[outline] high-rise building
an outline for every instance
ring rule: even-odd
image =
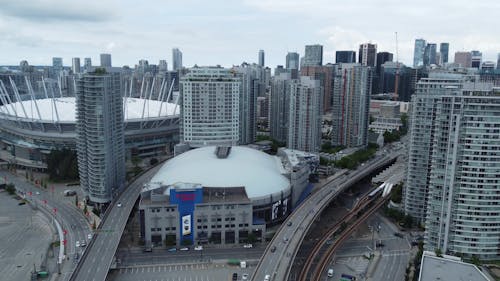
[[[240,115],[239,108],[239,101],[241,86],[241,79],[237,77],[231,70],[219,67],[196,67],[190,69],[188,73],[181,78],[180,85],[181,122],[180,127],[180,136],[181,142],[185,143],[192,147],[197,147],[213,145],[237,145],[239,138],[239,119]]]
[[[415,41],[414,50],[414,54],[413,67],[419,67],[424,65],[424,54],[426,46],[426,41],[423,39],[416,39]]]
[[[289,69],[294,69],[298,70],[299,68],[299,54],[295,52],[288,52],[286,56],[286,68]]]
[[[281,142],[287,142],[288,138],[289,111],[290,103],[290,85],[292,81],[290,73],[281,73],[278,75],[273,76],[271,83],[270,94],[270,101],[269,122],[270,136],[274,139]]]
[[[167,60],[160,60],[158,66],[158,68],[160,72],[164,72],[168,71],[168,65],[166,61]]]
[[[430,178],[430,167],[433,141],[434,120],[437,115],[435,105],[438,99],[450,88],[457,89],[461,87],[463,76],[456,74],[445,76],[437,76],[432,72],[429,78],[422,78],[417,84],[416,92],[412,97],[412,108],[410,118],[410,133],[409,142],[410,146],[408,160],[406,185],[404,191],[404,199],[403,201],[405,213],[410,215],[419,222],[425,221],[428,190],[428,186]]]
[[[259,63],[258,64],[262,67],[266,66],[265,65],[265,55],[264,50],[259,50],[258,61]]]
[[[346,50],[342,51],[336,51],[336,55],[335,62],[338,63],[356,63],[356,52],[351,50]]]
[[[76,116],[77,150],[80,184],[86,196],[93,202],[101,204],[110,202],[120,189],[124,188],[125,175],[124,128],[123,101],[120,89],[120,73],[103,73],[97,72],[80,75],[76,80],[77,89],[76,100]]]
[[[100,66],[103,67],[112,67],[112,63],[111,54],[107,54],[103,53],[105,54],[100,54]]]
[[[301,76],[308,76],[315,80],[320,81],[321,91],[321,97],[323,98],[322,105],[322,109],[321,113],[323,114],[331,110],[332,100],[333,82],[334,76],[335,66],[331,64],[329,64],[322,66],[303,66],[300,71]]]
[[[366,66],[374,67],[376,66],[376,62],[377,44],[366,43],[365,44],[361,44],[359,48],[359,57],[358,61],[361,65]]]
[[[241,82],[239,101],[239,144],[249,144],[254,142],[256,137],[257,119],[256,117],[257,113],[257,98],[265,87],[263,86],[264,82],[262,79],[262,72],[263,68],[259,65],[255,64],[247,64],[245,63],[240,66],[234,67],[232,69],[236,72],[236,76],[240,78]]]
[[[323,46],[318,44],[314,45],[306,45],[305,48],[305,54],[303,60],[303,64],[300,66],[320,66],[322,65],[323,57]]]
[[[337,146],[355,147],[367,145],[368,128],[369,118],[369,108],[372,85],[372,68],[356,64],[341,64],[339,68],[335,73],[333,94],[332,119],[332,145]]]
[[[183,65],[182,60],[182,52],[177,48],[173,48],[172,51],[172,55],[173,69],[174,71],[178,71],[182,69]]]
[[[377,75],[380,75],[381,67],[381,65],[385,63],[386,62],[392,62],[393,60],[393,54],[389,52],[379,52],[378,54],[377,52],[376,65],[376,71],[375,71]]]
[[[449,51],[449,43],[446,43],[444,42],[440,44],[440,45],[441,63],[443,64],[448,63]]]
[[[500,69],[500,52],[497,56],[497,64],[496,68],[499,69]]]
[[[482,53],[480,51],[474,50],[472,51],[471,52],[471,67],[474,68],[480,68],[482,60]]]
[[[72,72],[75,73],[80,73],[81,71],[80,58],[72,58]]]
[[[428,43],[425,48],[424,52],[423,63],[425,66],[429,66],[433,64],[437,64],[436,56],[437,50],[437,45],[434,43]]]
[[[292,80],[290,87],[289,120],[287,147],[293,149],[309,152],[318,152],[321,145],[321,115],[322,102],[320,82],[311,78],[303,75],[299,80]]]
[[[87,58],[89,57],[85,58],[84,59],[84,69],[86,72],[90,71],[90,70],[92,66],[91,58]]]
[[[470,52],[456,52],[455,55],[454,59],[454,63],[461,65],[463,67],[469,68],[472,67],[472,57]]]
[[[497,115],[500,110],[500,90],[489,83],[469,82],[462,78],[432,77],[418,83],[417,92],[412,101],[411,128],[407,185],[404,197],[406,213],[413,215],[421,221],[425,219],[425,249],[430,250],[440,249],[444,252],[464,255],[469,257],[476,256],[481,259],[499,259],[498,242],[500,230],[500,215],[497,211],[499,200],[497,195],[500,190],[500,183],[497,175],[500,168],[498,159],[499,139],[491,136],[500,135],[500,120]]]

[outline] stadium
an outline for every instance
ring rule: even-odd
[[[282,150],[279,156],[272,156],[249,147],[242,146],[222,147],[209,146],[191,150],[174,157],[165,163],[141,192],[140,208],[141,235],[147,244],[158,244],[170,239],[180,243],[186,239],[193,243],[204,243],[209,241],[224,244],[247,242],[248,233],[252,233],[261,240],[267,226],[272,226],[283,221],[307,191],[310,168],[306,161],[298,161],[295,152],[290,150]],[[174,231],[186,228],[190,231]]]
[[[33,94],[29,99],[21,99],[19,94],[7,95],[5,87],[0,94],[1,103],[0,110],[0,159],[8,163],[22,167],[43,170],[47,169],[46,156],[53,150],[65,148],[76,150],[76,124],[75,97],[46,97],[35,99]],[[128,160],[136,156],[140,158],[161,156],[169,153],[178,141],[179,127],[179,107],[175,104],[154,99],[123,97],[123,103],[126,156]]]

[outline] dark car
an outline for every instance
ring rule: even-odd
[[[394,235],[395,236],[400,238],[404,238],[404,235],[403,234],[399,232],[395,232]]]
[[[385,244],[381,242],[377,242],[376,245],[378,247],[384,247],[385,245]]]
[[[238,277],[237,273],[233,273],[232,278],[233,281],[236,281]]]
[[[276,246],[272,246],[272,248],[270,250],[273,254],[276,250]]]

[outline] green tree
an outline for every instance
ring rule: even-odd
[[[438,257],[442,257],[442,250],[440,248],[436,248],[435,251],[436,256]]]
[[[247,237],[248,242],[251,243],[255,243],[257,241],[257,237],[256,236],[253,232],[249,232],[248,236]]]
[[[78,180],[78,173],[77,156],[75,151],[68,149],[64,148],[60,150],[52,150],[47,156],[47,169],[49,172],[49,179],[55,181]]]
[[[7,192],[11,195],[15,194],[16,188],[15,190],[15,185],[11,183],[10,183],[8,184],[7,184],[5,189],[6,189]]]
[[[151,158],[150,161],[150,165],[153,166],[155,165],[159,162],[158,159],[154,158]]]

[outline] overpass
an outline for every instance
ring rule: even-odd
[[[116,198],[112,201],[107,210],[99,227],[87,247],[70,279],[72,281],[103,281],[105,280],[109,270],[129,216],[144,184],[150,180],[153,176],[163,165],[160,164],[143,174],[133,182]],[[117,205],[121,202],[121,208]]]
[[[347,173],[324,184],[322,188],[308,197],[287,219],[278,230],[272,240],[266,248],[252,278],[253,281],[263,281],[268,274],[270,280],[287,280],[294,260],[298,250],[305,236],[312,224],[326,206],[338,195],[354,184],[374,171],[383,167],[396,160],[403,151],[397,150],[384,155],[379,155],[360,166],[355,170]]]

